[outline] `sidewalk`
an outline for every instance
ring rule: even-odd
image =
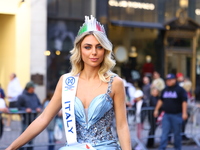
[[[11,131],[4,131],[3,134],[2,138],[0,140],[0,150],[2,150],[14,141],[21,133],[21,121],[12,121],[11,124]],[[45,130],[42,132],[35,138],[33,143],[37,146],[35,148],[34,146],[34,150],[48,150],[47,146],[46,146],[48,143],[48,135],[46,130]],[[64,146],[65,142],[65,138],[63,134],[63,137],[58,143],[55,148],[55,150],[59,149],[60,147]],[[64,135],[64,132],[63,133]]]
[[[4,131],[2,138],[0,140],[0,150],[4,150],[3,149],[2,147],[6,147],[20,135],[21,131],[21,122],[19,121],[12,121],[11,124],[12,131]],[[36,146],[34,147],[34,150],[47,150],[48,138],[47,131],[45,130],[37,136],[34,141],[34,143]],[[200,150],[200,146],[199,148],[193,141],[192,145],[184,144],[182,146],[182,150]],[[129,124],[132,141],[132,146],[134,146],[136,144],[135,139],[135,128],[134,124]],[[158,128],[156,132],[157,137],[155,141],[155,142],[157,146],[155,148],[147,149],[150,150],[157,150],[158,148],[160,138],[159,137],[161,133],[161,128]],[[65,140],[64,131],[63,133],[63,138],[60,140],[58,145],[56,145],[55,150],[57,150],[65,144]],[[148,125],[147,122],[144,126],[143,136],[146,137],[147,137],[148,133]],[[190,126],[187,126],[187,133],[190,133]],[[147,139],[145,139],[141,142],[145,145]],[[167,148],[167,150],[173,150],[173,148]],[[41,145],[39,146],[37,146],[37,145]],[[198,127],[197,129],[199,129]],[[40,146],[42,145],[44,146]]]
[[[193,139],[195,137],[197,137],[198,141],[200,141],[200,125],[194,126],[195,125],[191,122],[188,122],[186,126],[186,130],[185,131],[186,135],[190,140],[182,142],[182,150],[200,150],[200,148],[195,142]],[[155,144],[154,148],[145,148],[148,150],[158,150],[160,142],[160,137],[162,133],[162,129],[161,126],[159,126],[156,128],[155,137]],[[142,133],[141,143],[146,147],[147,139],[150,126],[149,127],[148,121],[145,121]],[[131,134],[132,142],[132,146],[135,147],[136,147],[137,143],[135,138],[136,134],[136,128],[134,123],[132,123],[133,121],[131,120],[133,119],[129,120],[129,127]],[[173,145],[168,145],[166,149],[167,150],[174,150]],[[172,140],[173,142],[173,138],[172,136]]]

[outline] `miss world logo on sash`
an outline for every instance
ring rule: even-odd
[[[71,76],[71,77],[66,78],[65,83],[66,85],[64,86],[65,90],[64,88],[65,91],[71,90],[69,91],[73,91],[75,86],[74,87],[75,82],[75,78]]]

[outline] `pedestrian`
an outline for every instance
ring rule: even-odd
[[[128,97],[128,102],[126,103],[127,107],[132,107],[134,104],[134,94],[136,90],[135,86],[134,85],[134,81],[132,80],[130,80],[126,82],[126,84],[125,88],[126,94]]]
[[[191,113],[193,112],[195,103],[194,100],[193,96],[192,95],[192,83],[189,78],[184,77],[184,75],[183,74],[179,72],[179,73],[176,74],[178,84],[185,89],[185,90],[187,94],[187,105],[188,103],[187,111],[188,117],[186,120],[183,120],[182,129],[182,140],[186,141],[190,139],[186,136],[185,131],[186,125],[188,121],[188,119],[189,118]]]
[[[149,105],[150,95],[151,97],[151,93],[150,90],[151,92],[151,87],[150,80],[148,76],[144,76],[143,79],[143,83],[142,90],[144,94],[144,100],[147,105]]]
[[[0,98],[4,98],[3,99],[5,98],[5,93],[2,87],[1,88],[1,83],[0,86]]]
[[[72,56],[70,58],[72,68],[69,74],[62,75],[58,82],[57,86],[51,101],[39,117],[28,127],[26,131],[17,138],[6,150],[17,149],[26,143],[41,132],[48,124],[55,115],[56,115],[63,104],[63,116],[65,129],[67,141],[67,145],[59,150],[97,149],[112,150],[120,150],[120,146],[124,150],[131,150],[130,135],[126,116],[125,95],[125,89],[123,84],[123,80],[111,71],[115,64],[115,62],[112,57],[112,45],[108,39],[102,25],[93,17],[85,16],[85,22],[79,31],[74,43],[74,47],[71,52]],[[117,139],[112,135],[111,126],[115,113],[115,117],[118,137],[120,145],[118,143]],[[79,148],[83,146],[85,148]]]
[[[147,147],[150,148],[154,146],[154,137],[157,126],[158,126],[157,121],[157,116],[156,119],[153,115],[154,110],[149,110],[148,113],[148,118],[150,126],[149,135],[147,143]],[[154,88],[151,89],[151,94],[149,102],[149,106],[155,108],[159,99],[160,99],[160,93],[158,89],[154,87]],[[159,115],[161,113],[162,109],[160,109],[159,111]]]
[[[184,83],[184,77],[183,73],[179,72],[177,73],[176,74],[177,82],[179,85],[179,86],[183,87]]]
[[[3,118],[1,113],[8,113],[9,111],[7,107],[6,108],[6,104],[3,98],[0,98],[0,113],[1,111],[0,116],[0,140],[3,134],[3,126],[4,126],[3,122]]]
[[[197,103],[200,103],[200,75],[198,75],[196,81],[196,87],[194,91],[195,97]]]
[[[56,117],[53,118],[46,128],[48,133],[48,140],[50,145],[48,146],[48,150],[54,150],[55,148],[55,144],[56,140],[54,136],[54,132],[56,120],[56,118],[58,115],[58,117],[62,116],[62,112],[60,110],[58,114]],[[46,97],[43,102],[43,108],[45,109],[49,103],[52,98],[53,94],[52,92],[48,92]]]
[[[8,85],[7,91],[7,95],[9,104],[9,108],[17,108],[17,100],[18,96],[22,93],[22,89],[18,78],[17,77],[15,73],[12,73],[10,76],[10,81]],[[5,131],[11,131],[11,126],[10,128],[12,117],[12,115],[8,115],[7,117],[7,121],[5,129]]]
[[[141,139],[141,135],[143,127],[143,124],[146,116],[146,112],[143,110],[141,109],[147,106],[143,99],[144,94],[143,94],[142,90],[138,89],[135,92],[134,96],[135,100],[135,102],[133,106],[133,107],[135,111],[135,115],[137,130],[137,138],[140,139]],[[138,144],[135,149],[136,150],[140,150],[141,148],[142,147]]]
[[[162,133],[161,140],[159,148],[161,150],[167,149],[166,148],[168,141],[168,136],[171,130],[174,134],[174,148],[177,150],[181,150],[181,138],[182,140],[181,131],[182,121],[187,119],[187,94],[185,90],[177,84],[176,80],[176,76],[173,74],[168,74],[166,77],[166,86],[164,90],[163,90],[161,94],[161,98],[158,102],[154,111],[154,117],[157,117],[158,115],[159,110],[163,105],[163,111],[164,109],[165,113],[162,120]]]
[[[38,97],[35,93],[35,86],[34,82],[31,81],[27,83],[23,92],[18,98],[18,109],[26,112],[21,116],[23,116],[22,125],[22,132],[36,119],[37,115],[37,113],[40,113],[42,107],[40,101]],[[31,150],[34,148],[31,146],[26,148],[28,149],[26,150]],[[29,143],[31,145],[33,143],[32,139]],[[25,149],[23,148],[19,149],[21,150]]]
[[[160,76],[160,74],[156,71],[154,71],[153,76],[153,80],[151,84],[152,89],[154,87],[158,89],[160,93],[165,87],[165,83],[164,81]]]

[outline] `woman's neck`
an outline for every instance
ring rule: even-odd
[[[99,70],[95,70],[94,68],[92,69],[83,69],[80,74],[80,78],[85,79],[83,80],[88,80],[95,79],[99,78],[98,71]]]

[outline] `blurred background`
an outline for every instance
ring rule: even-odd
[[[117,73],[122,77],[128,80],[139,80],[145,75],[152,76],[152,71],[158,71],[163,78],[167,73],[176,73],[181,72],[192,81],[193,91],[199,86],[200,76],[200,34],[199,30],[200,24],[200,0],[0,0],[0,79],[1,87],[6,89],[9,82],[9,74],[16,73],[23,88],[27,82],[31,80],[36,83],[36,92],[41,100],[45,98],[47,91],[53,91],[60,76],[69,71],[71,66],[69,61],[70,55],[69,51],[72,49],[74,40],[80,27],[84,21],[84,15],[93,15],[103,24],[106,30],[108,37],[114,46],[113,51],[117,64],[113,71]],[[151,64],[152,69],[149,70],[145,68],[146,64]]]

